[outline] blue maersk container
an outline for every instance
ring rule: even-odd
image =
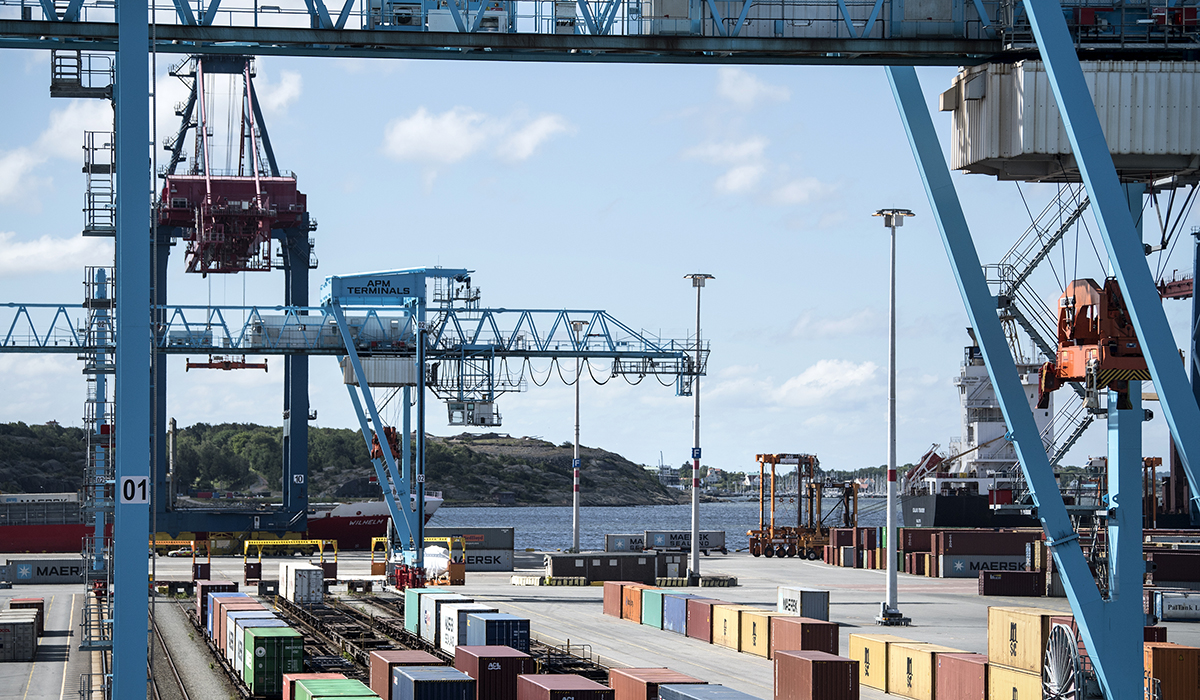
[[[393,669],[390,700],[476,700],[476,681],[468,675],[452,668],[423,666],[411,667],[398,666]]]
[[[208,636],[211,638],[213,634],[213,626],[214,598],[235,597],[240,597],[251,598],[248,594],[237,592],[218,592],[218,593],[208,593],[207,618],[206,624]]]
[[[671,594],[663,597],[662,629],[686,636],[687,606],[687,599],[698,597],[691,594]]]
[[[525,653],[529,653],[530,621],[511,614],[499,613],[476,613],[468,615],[467,622],[466,646],[507,646]]]
[[[659,686],[659,700],[760,700],[756,697],[721,685],[695,684],[667,684]]]

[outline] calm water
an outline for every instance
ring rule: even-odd
[[[458,507],[442,506],[428,523],[432,527],[458,526],[467,527],[515,527],[515,548],[555,549],[570,548],[572,535],[572,507]],[[603,550],[605,534],[639,533],[648,530],[690,530],[690,505],[666,506],[596,507],[581,507],[581,548],[585,550]],[[731,551],[748,547],[747,531],[759,527],[759,503],[755,502],[702,503],[700,507],[700,530],[725,530],[727,546]],[[876,527],[886,524],[882,499],[859,499],[859,526]],[[795,508],[793,504],[776,507],[776,525],[795,524]]]

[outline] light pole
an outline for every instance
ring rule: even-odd
[[[700,305],[701,291],[707,279],[716,279],[713,275],[702,273],[684,275],[691,280],[696,292],[696,352],[694,369],[696,373],[693,382],[694,408],[694,436],[692,454],[693,466],[691,490],[691,538],[689,579],[695,580],[699,578],[700,572],[699,517],[699,494],[700,480],[699,473],[701,456],[700,439],[700,390],[701,344]]]
[[[896,511],[897,489],[896,420],[896,228],[903,225],[903,218],[916,215],[908,209],[880,209],[873,216],[882,216],[885,227],[890,228],[891,249],[890,262],[888,405],[888,452],[886,537],[887,577],[886,600],[882,603],[880,615],[875,619],[878,625],[907,625],[911,620],[899,613],[897,598],[897,532]]]
[[[580,551],[580,471],[581,467],[580,448],[580,404],[581,360],[577,354],[576,360],[575,411],[573,466],[573,545],[571,551],[576,553]],[[577,352],[582,350],[580,334],[587,322],[579,320],[571,321],[571,325],[575,335]]]

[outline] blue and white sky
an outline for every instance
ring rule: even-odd
[[[268,58],[258,61],[258,87],[280,167],[294,172],[320,226],[315,235],[320,266],[311,276],[313,295],[326,274],[428,265],[471,268],[488,307],[603,308],[633,327],[681,339],[693,331],[696,296],[684,274],[701,271],[717,276],[703,292],[703,335],[713,343],[709,376],[702,382],[704,463],[727,469],[750,470],[757,452],[815,452],[827,468],[852,469],[886,461],[887,231],[872,213],[882,207],[908,207],[918,214],[899,232],[899,458],[913,462],[934,442],[944,445],[960,432],[955,378],[967,340],[967,320],[882,68],[594,65]],[[7,106],[0,116],[0,302],[80,302],[84,264],[111,264],[111,242],[82,238],[82,130],[109,128],[107,102],[50,100],[48,53],[0,51]],[[582,389],[582,443],[620,452],[636,462],[680,464],[690,453],[692,402],[650,381],[634,388],[618,381]],[[170,361],[168,413],[179,421],[282,423],[282,361],[271,360],[271,372],[183,372],[183,356]],[[86,386],[74,356],[0,355],[0,421],[80,423]],[[1030,223],[1017,187],[981,175],[955,177],[983,261],[998,259]],[[176,249],[169,283],[172,303],[281,304],[283,272],[253,273],[239,277],[185,275],[182,251]],[[569,441],[573,428],[573,388],[553,382],[499,400],[506,433]],[[358,427],[333,358],[313,360],[311,399],[322,427]],[[186,97],[183,86],[165,73],[174,56],[159,56],[158,143],[178,128],[172,105]],[[918,70],[931,108],[956,72],[949,67]],[[1146,454],[1166,454],[1166,431],[1161,415],[1146,426]],[[1074,464],[1103,451],[1103,430],[1096,426],[1067,461]],[[1097,276],[1102,268],[1083,233],[1077,276]],[[1186,337],[1187,302],[1167,302],[1178,339]],[[430,404],[428,430],[453,435],[441,404]],[[1023,186],[1030,208],[1039,212],[1055,187]],[[1060,285],[1047,269],[1036,281],[1044,299],[1056,300]],[[1164,267],[1191,269],[1191,251],[1186,241]],[[933,112],[940,137],[949,144],[949,114]]]

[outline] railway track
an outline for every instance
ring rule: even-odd
[[[180,675],[172,654],[155,619],[153,626],[153,632],[158,643],[163,658],[170,672],[170,676],[174,681],[174,685],[178,691],[178,695],[184,700],[192,700]],[[160,687],[158,676],[151,674],[151,687],[154,700],[174,700],[177,696],[169,690],[165,695]]]

